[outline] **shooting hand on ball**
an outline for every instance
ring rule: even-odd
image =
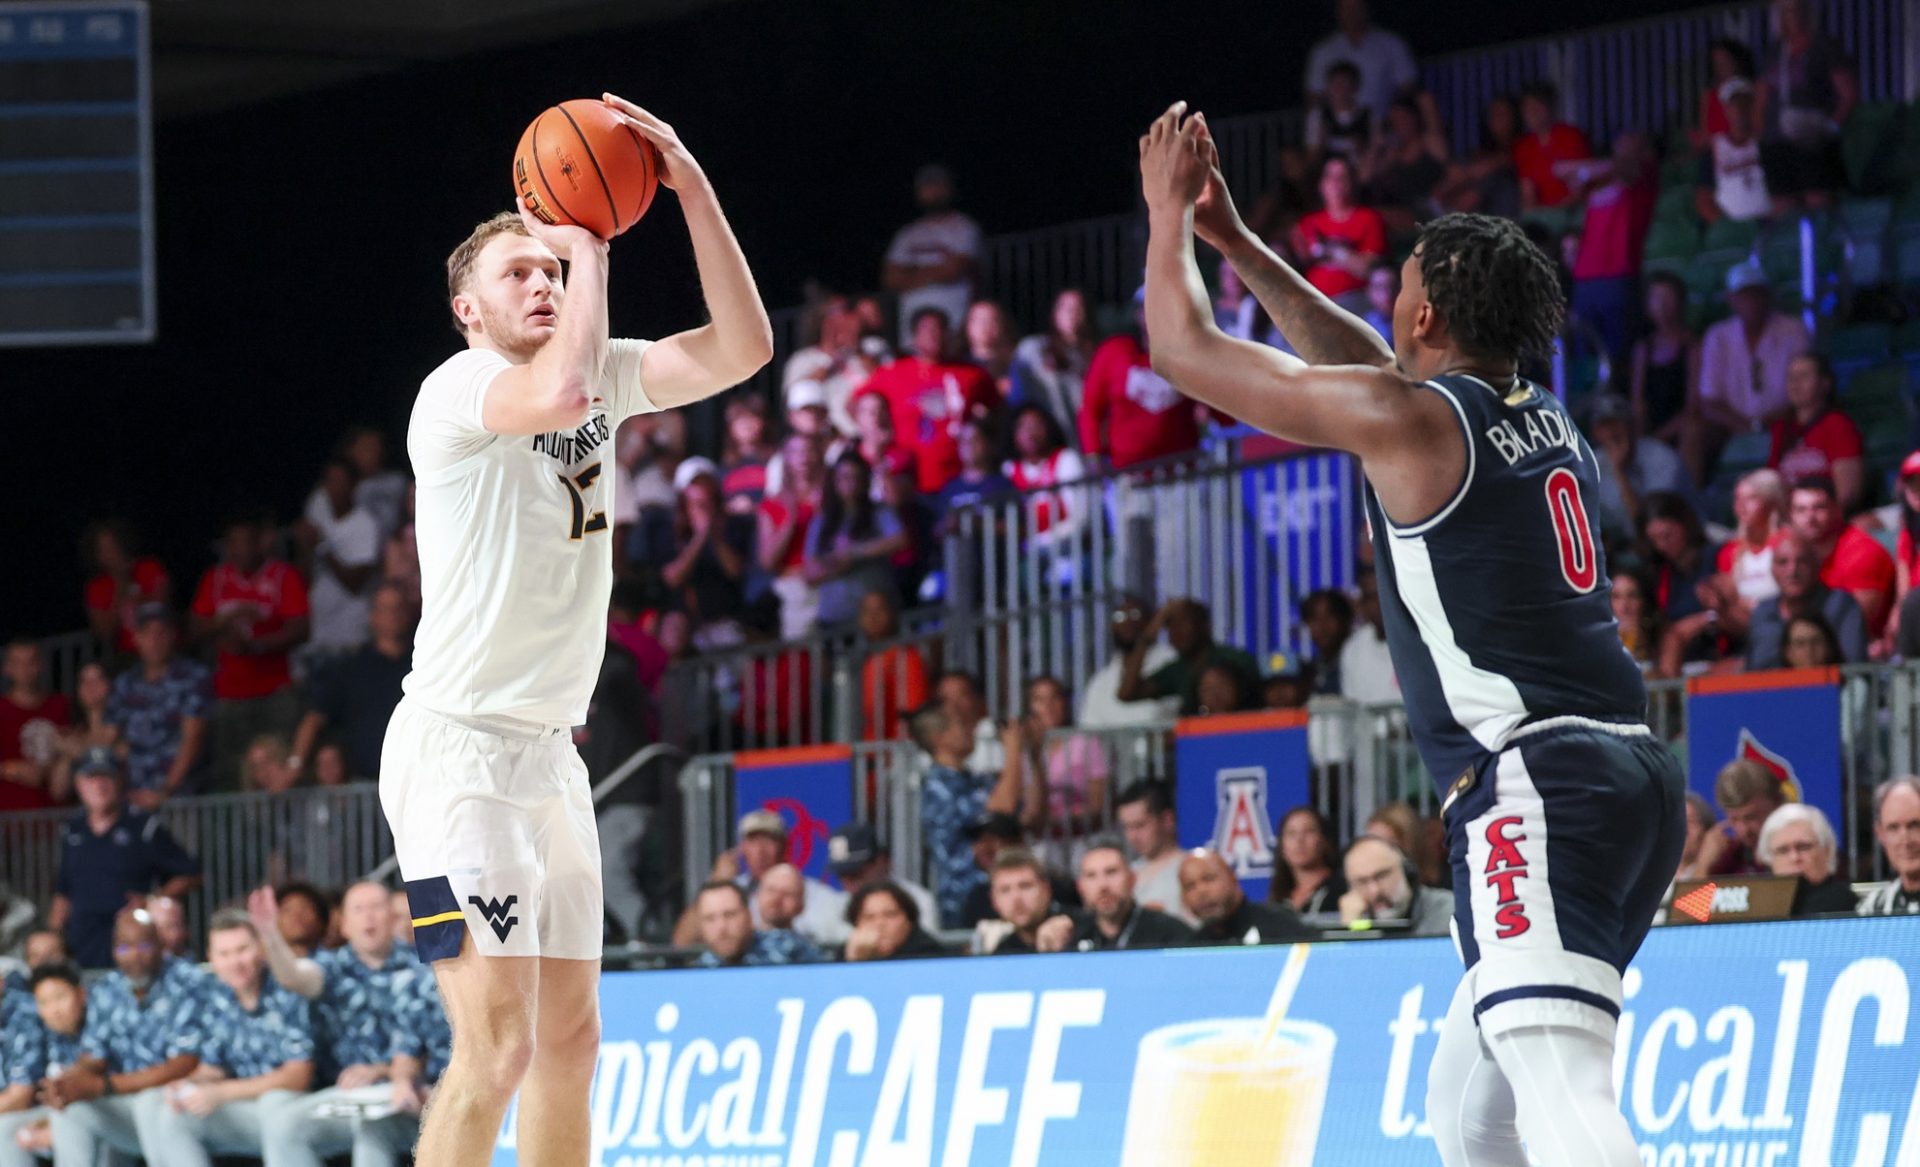
[[[584,227],[568,224],[549,224],[542,221],[530,210],[526,201],[522,200],[515,205],[530,236],[549,248],[563,262],[571,263],[578,255],[597,249],[604,254],[609,243]]]
[[[1186,116],[1187,102],[1175,103],[1152,124],[1139,143],[1144,198],[1152,211],[1191,206],[1205,189],[1210,168],[1210,157],[1204,156],[1196,119]]]
[[[1192,120],[1197,127],[1201,152],[1209,167],[1207,182],[1195,204],[1194,230],[1199,239],[1224,252],[1228,243],[1248,233],[1228,190],[1221,167],[1219,153],[1203,114],[1196,114]]]
[[[660,151],[664,164],[660,182],[668,188],[683,192],[705,181],[704,173],[672,127],[656,116],[631,102],[610,93],[603,93],[602,101]]]

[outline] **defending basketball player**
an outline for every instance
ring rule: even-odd
[[[1146,308],[1155,368],[1189,395],[1286,439],[1351,451],[1360,458],[1388,642],[1416,741],[1441,791],[1456,892],[1454,934],[1466,967],[1429,1073],[1427,1116],[1448,1167],[1526,1167],[1522,1142],[1547,1167],[1631,1167],[1641,1160],[1612,1092],[1612,1061],[1622,973],[1641,943],[1678,857],[1685,829],[1678,764],[1645,727],[1645,685],[1615,632],[1598,532],[1588,502],[1598,489],[1597,459],[1555,397],[1519,375],[1520,362],[1550,349],[1565,309],[1554,268],[1511,221],[1457,214],[1429,223],[1405,268],[1389,349],[1366,324],[1323,297],[1244,228],[1228,196],[1205,120],[1178,102],[1139,141],[1150,223]],[[1304,360],[1225,336],[1214,326],[1191,246],[1194,233],[1223,252]]]
[[[424,1167],[463,1167],[488,1161],[509,1100],[519,1090],[517,1142],[522,1163],[583,1165],[589,1157],[589,1088],[599,1049],[598,987],[602,921],[599,845],[585,770],[572,744],[602,658],[612,577],[613,433],[625,417],[698,401],[748,378],[771,358],[771,328],[748,267],[706,176],[669,125],[631,103],[607,94],[603,100],[659,150],[690,235],[711,323],[655,342],[608,338],[608,243],[582,227],[545,225],[523,210],[482,222],[448,260],[450,307],[467,347],[425,378],[412,414],[407,443],[416,475],[423,614],[405,694],[390,723],[382,760],[381,799],[393,831],[422,959],[433,961],[455,1035],[451,1064],[434,1095],[415,1158]]]

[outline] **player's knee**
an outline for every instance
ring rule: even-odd
[[[492,1024],[456,1029],[452,1052],[454,1062],[463,1072],[461,1076],[469,1086],[490,1098],[508,1099],[519,1087],[534,1059],[535,1043],[531,1026],[499,1020]]]
[[[598,1056],[602,1032],[598,1009],[591,1009],[558,1025],[543,1023],[538,1040],[538,1054],[543,1061],[593,1065]]]

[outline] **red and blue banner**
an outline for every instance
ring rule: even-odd
[[[1176,811],[1182,847],[1208,846],[1218,852],[1235,871],[1248,897],[1264,901],[1277,858],[1276,821],[1291,808],[1309,802],[1308,714],[1303,710],[1279,710],[1182,719],[1175,726]]]
[[[762,808],[779,814],[788,825],[788,860],[808,876],[828,882],[827,839],[833,829],[854,819],[852,750],[845,744],[737,753],[734,763],[735,805],[740,816]]]
[[[1687,693],[1687,771],[1690,788],[1713,803],[1715,776],[1728,763],[1742,758],[1758,761],[1780,776],[1790,799],[1817,806],[1837,828],[1845,822],[1839,674],[1835,668],[1811,668],[1695,678],[1689,682]]]

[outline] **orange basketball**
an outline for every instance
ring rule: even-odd
[[[533,214],[545,223],[578,225],[607,240],[627,230],[646,213],[655,195],[663,163],[657,149],[600,100],[576,99],[545,110],[527,127],[519,142],[513,166],[516,193]]]

